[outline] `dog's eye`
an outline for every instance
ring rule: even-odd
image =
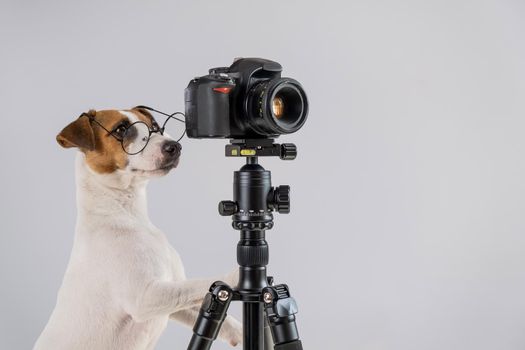
[[[159,131],[160,129],[160,128],[157,122],[155,121],[152,122],[152,127],[153,131]]]
[[[119,124],[113,131],[114,134],[119,137],[123,138],[127,130],[127,125],[123,123],[121,124]]]

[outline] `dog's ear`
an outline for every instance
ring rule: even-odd
[[[56,140],[62,147],[67,148],[76,147],[82,150],[86,150],[91,151],[95,149],[95,138],[93,130],[90,121],[89,117],[87,115],[83,115],[68,125],[57,135]],[[94,113],[94,111],[90,111],[89,113]]]
[[[150,111],[145,108],[143,107],[145,106],[137,106],[132,108],[132,110],[138,111],[140,113],[144,115],[152,120],[154,120],[154,118]]]

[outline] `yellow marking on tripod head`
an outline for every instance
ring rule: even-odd
[[[252,156],[256,155],[256,150],[250,149],[242,149],[241,151],[241,155],[246,156]]]
[[[237,153],[237,149],[231,149],[231,155],[233,156],[237,156],[238,152]]]

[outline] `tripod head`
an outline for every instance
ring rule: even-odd
[[[258,156],[276,156],[284,160],[294,160],[297,155],[297,147],[292,143],[276,144],[273,139],[233,139],[225,148],[225,156],[230,157],[246,157],[246,165],[234,173],[234,201],[225,200],[220,202],[218,208],[221,216],[233,216],[232,226],[236,229],[253,229],[264,230],[273,228],[273,210],[282,213],[290,213],[290,186],[286,185],[271,187],[271,173],[258,164]]]

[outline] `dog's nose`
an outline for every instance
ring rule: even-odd
[[[171,141],[166,141],[162,146],[162,151],[164,155],[169,156],[175,156],[179,154],[182,148],[180,144],[178,142],[170,140]]]

